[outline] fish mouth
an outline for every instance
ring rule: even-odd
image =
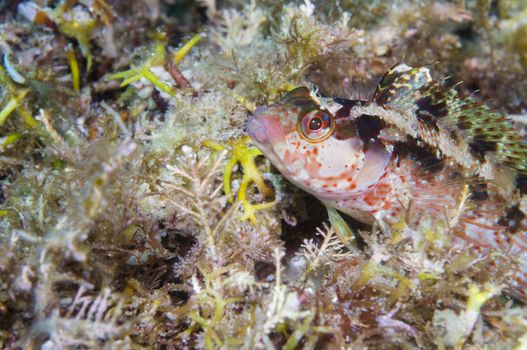
[[[269,143],[269,138],[267,133],[266,128],[259,114],[263,110],[260,108],[254,111],[256,112],[252,115],[251,115],[247,123],[247,132],[252,139],[258,144],[267,146]]]
[[[256,109],[248,119],[246,129],[247,133],[251,138],[256,147],[279,169],[283,169],[281,165],[282,161],[276,152],[275,148],[284,141],[286,134],[284,130],[282,116],[281,118],[282,111],[272,106],[265,107],[261,107]]]

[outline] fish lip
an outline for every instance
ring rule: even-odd
[[[254,141],[260,145],[265,145],[269,144],[269,138],[267,134],[266,128],[262,124],[259,118],[259,112],[264,111],[261,107],[254,111],[256,112],[252,115],[251,115],[247,123],[247,133]]]

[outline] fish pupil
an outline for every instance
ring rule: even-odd
[[[320,117],[316,117],[310,120],[309,125],[310,130],[314,131],[319,130],[322,126],[323,123]]]

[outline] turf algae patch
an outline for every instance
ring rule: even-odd
[[[317,349],[437,348],[462,345],[465,349],[519,349],[526,344],[526,307],[506,294],[506,282],[516,275],[518,267],[509,257],[453,244],[447,225],[427,224],[416,231],[401,221],[393,238],[365,225],[351,224],[359,250],[348,251],[332,228],[324,224],[324,209],[281,177],[254,151],[249,143],[235,144],[245,136],[248,115],[257,107],[275,102],[286,92],[297,86],[317,86],[323,96],[364,99],[388,68],[403,60],[414,67],[437,62],[431,71],[466,83],[456,87],[469,95],[475,90],[506,114],[522,115],[525,104],[525,52],[521,37],[525,7],[521,1],[502,1],[487,8],[484,1],[449,2],[439,1],[331,1],[324,6],[308,1],[294,3],[219,1],[0,1],[0,347],[16,349],[37,348]],[[264,186],[274,188],[276,205],[266,210],[246,211],[224,188],[225,165],[230,168],[231,190],[251,205],[261,203]],[[420,102],[422,120],[443,111],[442,104],[426,99]],[[362,125],[364,137],[376,137],[384,129],[378,125]],[[207,140],[229,147],[225,155],[202,144]],[[243,187],[244,174],[266,185]],[[504,219],[511,223],[519,217],[512,204]],[[491,145],[482,143],[474,151],[491,153]],[[250,211],[257,224],[239,218]],[[449,323],[453,319],[460,325],[456,333]]]

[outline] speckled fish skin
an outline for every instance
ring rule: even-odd
[[[505,117],[468,97],[459,97],[455,88],[446,88],[433,81],[427,68],[414,68],[401,64],[389,70],[380,83],[371,101],[354,101],[342,99],[325,99],[317,97],[306,88],[298,88],[288,93],[276,104],[257,109],[249,119],[247,129],[254,142],[286,178],[325,203],[365,223],[378,222],[386,231],[394,223],[404,218],[410,226],[417,227],[423,218],[447,221],[454,233],[477,246],[500,250],[521,255],[523,272],[527,272],[527,238],[524,213],[527,206],[524,194],[527,190],[527,149],[521,137]],[[458,213],[465,192],[471,194],[469,208]],[[518,282],[523,284],[527,279],[525,274]]]
[[[362,221],[372,223],[375,215],[381,210],[389,209],[387,205],[378,201],[382,198],[387,199],[394,180],[390,175],[389,166],[392,152],[380,143],[365,144],[360,138],[353,135],[338,137],[339,133],[355,133],[347,124],[348,118],[334,119],[334,129],[330,137],[319,142],[307,139],[297,130],[298,119],[302,109],[297,106],[285,104],[276,104],[262,110],[255,111],[248,124],[248,132],[258,146],[284,176],[301,188],[317,197],[322,201]],[[370,198],[375,195],[380,198]]]

